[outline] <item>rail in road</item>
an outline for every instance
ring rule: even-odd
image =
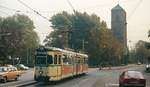
[[[3,84],[1,82],[0,87],[21,87],[30,85],[38,83],[33,80],[28,80],[30,81],[22,81],[24,82],[20,81],[8,81],[7,83]]]

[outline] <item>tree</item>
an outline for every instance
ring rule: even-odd
[[[136,62],[141,61],[139,62],[145,63],[147,58],[148,58],[149,55],[150,57],[149,52],[150,52],[145,46],[145,44],[148,42],[142,41],[141,40],[137,42],[139,43],[136,44]]]
[[[86,13],[81,13],[76,11],[75,14],[69,14],[66,12],[59,13],[53,16],[50,21],[52,22],[52,27],[54,30],[53,32],[46,37],[45,42],[47,46],[53,46],[61,48],[65,48],[65,46],[69,46],[68,47],[73,49],[76,51],[83,51],[89,55],[89,64],[93,66],[96,66],[100,64],[101,63],[108,63],[112,65],[119,64],[121,63],[115,63],[118,62],[122,58],[123,52],[122,44],[114,37],[110,29],[107,28],[107,26],[106,22],[102,20],[96,15],[95,14],[89,15]],[[112,60],[114,60],[113,62],[109,62]],[[66,44],[68,45],[65,45]]]
[[[1,43],[0,43],[3,47],[4,50],[5,48],[5,54],[8,56],[17,57],[21,57],[26,58],[22,56],[24,55],[25,50],[30,49],[36,48],[39,44],[39,39],[36,32],[34,31],[34,27],[33,22],[30,18],[24,15],[22,15],[16,14],[18,15],[10,16],[12,17],[3,18],[2,22],[0,22],[0,30],[1,28],[0,32],[3,33],[7,32],[11,34],[10,35],[6,37],[2,37],[1,39]],[[23,60],[25,60],[24,58]]]
[[[106,29],[102,29],[98,30],[93,30],[91,39],[90,44],[94,44],[90,46],[87,47],[91,47],[89,49],[89,53],[91,53],[95,55],[90,55],[93,57],[95,56],[97,59],[97,64],[102,63],[100,64],[109,65],[117,65],[118,63],[118,66],[121,62],[121,60],[123,56],[123,49],[124,49],[122,44],[114,37],[111,31],[112,30]],[[96,46],[95,49],[91,50],[93,47],[93,45]],[[94,54],[95,52],[96,54]],[[93,62],[95,62],[94,60]]]

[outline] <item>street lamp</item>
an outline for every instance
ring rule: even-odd
[[[85,49],[85,44],[89,43],[87,42],[83,39],[82,42],[82,50],[84,53]]]

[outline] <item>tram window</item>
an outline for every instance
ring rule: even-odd
[[[85,64],[89,63],[88,62],[87,58],[86,60],[85,58]]]
[[[85,64],[85,58],[83,58],[83,64]]]
[[[81,61],[80,63],[83,64],[84,62],[85,61],[81,58],[80,62]]]
[[[58,64],[61,64],[61,55],[59,55],[58,62]]]
[[[77,59],[77,64],[80,64],[80,59]]]
[[[80,64],[82,64],[82,59],[80,59]]]
[[[65,64],[69,64],[68,61],[67,55],[64,55],[63,62]]]
[[[57,55],[55,55],[54,58],[54,64],[57,64]]]
[[[85,58],[83,58],[83,62],[85,65]]]
[[[78,59],[75,59],[75,63],[78,64]]]
[[[47,62],[48,64],[52,64],[53,62],[52,55],[48,55]]]
[[[72,64],[75,64],[75,60],[72,56]]]
[[[36,56],[36,64],[46,64],[46,56]]]
[[[71,64],[72,64],[72,58],[68,58],[68,63]]]

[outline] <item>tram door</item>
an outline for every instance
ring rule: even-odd
[[[77,56],[76,61],[76,74],[79,74],[80,68],[80,60]]]

